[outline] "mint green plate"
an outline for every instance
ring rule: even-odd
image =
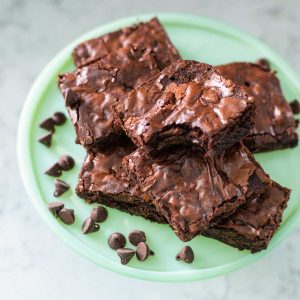
[[[63,99],[56,86],[57,75],[74,68],[70,55],[75,45],[84,40],[95,37],[142,20],[148,20],[151,15],[124,19],[102,26],[83,36],[68,46],[57,55],[42,72],[33,85],[23,108],[19,126],[18,139],[18,157],[20,169],[24,184],[32,202],[49,226],[71,247],[85,257],[106,268],[122,274],[142,279],[161,281],[192,281],[217,276],[237,269],[259,258],[272,249],[296,226],[300,213],[300,187],[299,183],[300,157],[300,148],[278,151],[257,155],[256,157],[273,179],[293,190],[292,195],[281,226],[266,251],[253,255],[246,251],[239,251],[218,241],[203,237],[196,238],[188,243],[195,251],[195,262],[190,265],[178,262],[174,258],[176,254],[184,245],[167,225],[161,225],[149,222],[140,217],[135,217],[109,208],[109,219],[101,225],[100,232],[84,236],[80,230],[82,222],[89,214],[91,207],[76,196],[73,191],[69,191],[61,197],[67,207],[75,209],[76,221],[72,226],[65,225],[51,215],[46,206],[48,202],[58,200],[53,197],[54,179],[42,173],[57,160],[60,155],[69,154],[75,158],[77,163],[74,169],[63,174],[62,178],[74,187],[85,153],[82,148],[74,143],[75,135],[71,122],[57,128],[53,138],[53,146],[49,149],[37,142],[37,138],[47,133],[37,126],[40,122],[57,111],[65,111]],[[252,61],[262,57],[270,59],[281,80],[285,96],[289,99],[300,98],[300,82],[294,71],[273,51],[259,41],[236,29],[210,19],[188,15],[168,14],[159,14],[160,19],[183,58],[202,61],[212,64],[220,64],[238,60],[245,61]],[[150,247],[157,254],[141,264],[135,257],[127,266],[120,265],[118,255],[107,246],[107,238],[112,232],[119,231],[127,235],[132,229],[140,229],[146,232]]]

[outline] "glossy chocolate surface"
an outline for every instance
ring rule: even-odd
[[[100,147],[105,147],[108,143],[116,140],[123,132],[121,128],[115,121],[111,110],[111,106],[117,98],[120,98],[132,89],[137,87],[159,71],[154,59],[150,52],[143,49],[129,47],[125,49],[121,49],[115,53],[107,56],[100,61],[72,72],[60,76],[59,81],[59,86],[65,98],[65,102],[72,121],[75,127],[79,143],[89,149],[94,149]]]
[[[156,211],[155,206],[144,198],[139,190],[139,186],[133,183],[129,178],[126,171],[121,164],[123,158],[135,150],[135,146],[131,143],[129,139],[123,139],[112,145],[101,152],[95,153],[90,152],[87,156],[82,166],[76,188],[77,195],[90,203],[95,202],[106,205],[110,207],[119,209],[134,215],[142,216],[149,220],[161,223],[167,223],[164,217]]]
[[[298,139],[296,129],[296,125],[292,110],[283,95],[278,78],[276,77],[276,73],[260,63],[255,64],[251,63],[238,62],[215,67],[223,76],[227,77],[245,89],[248,94],[254,97],[256,108],[256,114],[254,120],[254,126],[247,137],[244,141],[249,149],[256,152],[288,147],[297,145]]]
[[[284,188],[275,182],[272,182],[264,193],[259,197],[255,197],[247,202],[244,206],[240,207],[236,212],[212,228],[207,229],[204,234],[229,244],[240,249],[247,249],[256,252],[266,248],[273,235],[281,222],[283,213],[290,195],[290,190]]]
[[[171,141],[168,144],[185,144],[189,142],[201,148],[205,151],[213,149],[216,144],[224,141],[227,147],[235,143],[242,137],[247,134],[251,121],[247,120],[238,126],[238,121],[247,113],[250,120],[252,109],[253,99],[246,94],[244,90],[234,85],[232,81],[223,78],[209,65],[192,61],[185,61],[181,60],[174,63],[149,80],[142,86],[131,92],[115,105],[115,110],[127,134],[137,146],[150,146],[154,148],[161,148],[159,142]],[[234,131],[227,129],[234,127]],[[176,140],[172,140],[175,136]]]
[[[269,235],[269,228],[278,225],[274,222],[274,218],[278,213],[282,213],[283,208],[282,206],[286,201],[286,196],[287,192],[283,189],[275,185],[269,188],[265,194],[258,198],[255,198],[248,202],[245,206],[241,208],[235,213],[223,222],[217,225],[223,227],[230,228],[252,240],[258,237],[262,237],[263,238],[267,235]]]
[[[81,170],[78,184],[76,190],[84,190],[90,192],[99,192],[109,196],[128,195],[128,199],[129,201],[131,196],[137,195],[137,186],[131,186],[126,172],[121,165],[122,159],[127,155],[131,153],[135,150],[135,146],[128,140],[124,139],[115,145],[103,151],[96,154],[92,153],[88,153]]]
[[[180,56],[178,52],[171,42],[168,36],[156,17],[147,22],[142,22],[130,27],[124,28],[117,31],[106,34],[98,38],[94,38],[79,45],[74,49],[73,55],[74,61],[77,67],[81,67],[104,57],[120,48],[127,48],[129,44],[135,47],[142,45],[147,48],[152,50],[160,70],[162,69],[174,61],[180,58]]]
[[[237,145],[228,150],[225,154],[217,158],[204,158],[200,153],[181,148],[166,153],[158,157],[154,158],[140,148],[125,158],[124,162],[133,180],[139,184],[141,193],[154,204],[158,212],[164,215],[181,240],[186,241],[201,233],[206,227],[210,226],[217,217],[231,212],[246,201],[250,197],[258,191],[251,187],[252,182],[260,181],[262,188],[260,192],[264,191],[265,184],[269,182],[269,178],[264,172],[248,150],[242,145]]]

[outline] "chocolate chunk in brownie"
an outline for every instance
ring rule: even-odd
[[[222,218],[234,212],[237,208],[248,200],[265,191],[269,179],[252,155],[241,143],[229,149],[222,155],[217,158],[206,157],[195,151],[190,151],[185,148],[177,148],[164,153],[156,157],[150,156],[148,152],[140,148],[123,159],[123,165],[128,171],[132,180],[140,186],[140,192],[146,200],[153,204],[159,213],[163,215],[181,240],[187,241],[202,233],[208,226],[212,226]]]
[[[117,98],[121,98],[128,92],[137,87],[153,75],[158,73],[159,70],[151,53],[146,49],[129,47],[107,56],[98,62],[69,73],[59,76],[59,86],[65,99],[65,104],[67,108],[71,119],[76,131],[78,142],[88,149],[105,148],[108,144],[116,141],[122,134],[122,129],[115,121],[111,110],[111,106]]]
[[[100,59],[114,52],[120,48],[126,47],[129,45],[136,46],[143,45],[147,48],[153,50],[159,68],[162,69],[174,61],[180,58],[180,56],[178,52],[171,42],[167,34],[157,18],[154,18],[147,22],[142,22],[132,26],[121,29],[87,41],[80,44],[74,49],[73,56],[74,61],[77,67],[81,67]]]
[[[217,225],[209,228],[204,231],[204,235],[214,238],[241,250],[247,249],[254,253],[267,248],[268,244],[281,222],[283,213],[290,195],[290,190],[284,188],[275,182],[273,182],[268,188],[265,193],[248,201],[243,207],[239,208],[236,212],[225,219]]]
[[[253,97],[249,97],[242,88],[238,87],[231,81],[221,76],[212,66],[202,63],[179,60],[171,65],[139,87],[128,94],[120,101],[115,104],[114,109],[116,116],[127,134],[137,146],[143,146],[154,151],[158,151],[175,144],[191,145],[203,152],[215,155],[219,154],[246,136],[253,124],[254,104]]]
[[[253,152],[267,151],[282,148],[293,147],[297,145],[298,139],[296,128],[296,123],[291,108],[285,99],[281,89],[280,84],[275,72],[270,70],[270,68],[266,68],[260,63],[252,63],[238,62],[219,66],[215,68],[224,76],[232,80],[238,85],[243,87],[249,95],[253,96],[255,100],[256,110],[256,114],[254,120],[254,125],[249,134],[244,140],[245,145]]]
[[[135,146],[131,143],[129,139],[124,139],[104,150],[96,154],[92,153],[88,154],[84,162],[79,176],[78,183],[76,187],[76,191],[79,196],[89,202],[97,202],[113,208],[116,208],[134,215],[139,215],[150,220],[165,223],[165,218],[156,211],[155,206],[145,199],[142,201],[140,200],[144,197],[140,194],[138,185],[131,183],[121,163],[123,158],[135,150]]]

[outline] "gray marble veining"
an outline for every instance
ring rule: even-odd
[[[164,299],[182,300],[189,299],[231,300],[238,299],[248,300],[257,299],[300,299],[300,226],[295,230],[285,241],[270,254],[252,265],[223,277],[215,278],[207,281],[179,284],[170,284],[139,281],[121,276],[100,268],[80,257],[72,251],[48,229],[31,205],[22,185],[18,172],[15,155],[15,144],[18,120],[22,105],[32,82],[47,62],[64,46],[83,33],[106,22],[130,15],[155,11],[162,12],[183,12],[204,15],[225,21],[262,39],[281,54],[300,75],[300,20],[299,16],[300,4],[299,0],[266,0],[224,1],[186,0],[119,1],[113,0],[108,1],[92,0],[83,1],[61,0],[30,1],[22,0],[0,0],[0,7],[0,168],[2,172],[0,179],[0,299],[39,299],[85,299],[120,299],[120,294],[124,300],[142,298],[147,300]]]

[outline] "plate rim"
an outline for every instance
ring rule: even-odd
[[[70,54],[75,46],[83,41],[113,30],[156,16],[164,23],[180,23],[191,26],[202,27],[206,27],[232,36],[254,46],[271,58],[277,68],[284,70],[293,86],[300,86],[300,80],[296,72],[273,50],[256,38],[228,24],[207,17],[190,14],[166,13],[151,13],[131,16],[108,23],[102,25],[82,35],[62,49],[43,69],[33,84],[23,105],[18,127],[17,142],[17,154],[19,169],[22,181],[28,196],[32,203],[44,220],[55,233],[75,251],[86,258],[105,268],[117,273],[140,279],[165,282],[185,282],[211,278],[222,275],[241,268],[263,256],[267,253],[283,240],[296,225],[299,221],[300,217],[300,206],[292,213],[280,236],[272,241],[273,242],[267,250],[254,254],[248,255],[232,262],[218,266],[195,270],[165,271],[163,272],[138,269],[122,265],[104,257],[99,262],[99,257],[93,254],[87,246],[68,233],[62,225],[53,218],[46,207],[39,199],[41,195],[38,190],[32,165],[31,144],[29,136],[31,133],[33,126],[30,121],[42,95],[46,92],[52,82],[48,77],[49,73],[53,74],[58,72],[69,60]],[[296,88],[296,93],[300,95],[300,90]]]

